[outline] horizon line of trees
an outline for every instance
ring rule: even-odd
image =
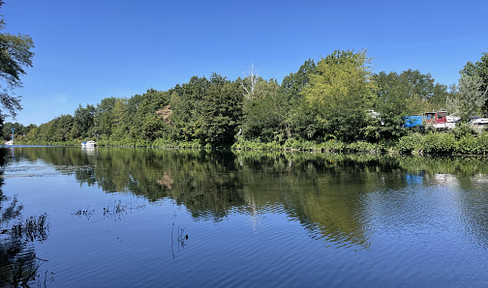
[[[435,82],[431,75],[410,69],[400,73],[392,72],[372,73],[371,62],[365,50],[358,52],[347,50],[334,52],[316,62],[310,58],[295,72],[286,76],[280,85],[275,79],[267,80],[259,77],[252,66],[248,76],[231,80],[214,72],[209,78],[193,76],[187,83],[177,85],[167,91],[149,89],[146,93],[128,98],[107,97],[95,105],[78,106],[73,115],[62,115],[44,124],[24,126],[18,123],[5,123],[3,128],[4,138],[10,139],[10,129],[15,127],[17,138],[25,143],[67,142],[95,139],[117,143],[163,139],[179,141],[197,141],[203,145],[220,146],[232,145],[238,138],[252,141],[284,143],[288,139],[301,139],[320,142],[335,139],[348,143],[356,141],[380,142],[398,139],[409,132],[401,127],[405,116],[422,114],[427,111],[447,108],[465,121],[468,117],[488,112],[487,92],[488,88],[488,53],[482,53],[481,60],[475,63],[468,62],[460,73],[459,86],[454,85],[450,87]],[[380,118],[372,117],[368,110],[373,110],[380,113]]]

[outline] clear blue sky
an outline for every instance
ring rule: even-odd
[[[22,98],[23,109],[16,119],[25,125],[45,123],[62,114],[73,114],[78,105],[96,104],[106,97],[127,97],[143,93],[148,89],[168,90],[175,85],[188,82],[191,76],[209,76],[213,71],[233,79],[244,75],[253,62],[263,79],[276,78],[280,84],[284,76],[296,71],[309,57],[318,60],[338,49],[367,49],[368,56],[373,58],[374,71],[399,72],[410,69],[417,69],[424,73],[431,73],[437,82],[448,85],[459,81],[459,71],[467,61],[478,61],[483,51],[488,53],[488,31],[487,27],[488,1],[481,0],[445,1],[416,0],[410,1],[383,0],[301,1],[229,1],[83,0],[7,0],[1,11],[7,23],[6,32],[29,34],[35,42],[34,67],[27,69],[27,75],[23,77],[24,87],[16,91]]]

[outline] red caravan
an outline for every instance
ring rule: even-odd
[[[449,116],[447,111],[442,110],[440,111],[426,112],[424,115],[425,123],[428,125],[432,125],[434,128],[439,129],[450,129],[454,128],[457,122],[459,122],[460,118],[459,117]]]
[[[434,111],[432,112],[426,112],[425,114],[425,118],[424,118],[427,125],[431,125],[436,128],[439,129],[448,128],[446,127],[447,121],[447,111]]]

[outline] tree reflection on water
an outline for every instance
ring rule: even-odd
[[[375,191],[399,191],[413,185],[437,185],[454,181],[465,191],[470,191],[474,185],[481,185],[474,177],[488,174],[488,158],[442,158],[359,155],[346,155],[291,153],[246,153],[133,149],[100,148],[88,153],[77,148],[18,148],[15,155],[34,161],[40,159],[52,165],[62,173],[71,174],[82,184],[100,186],[106,193],[125,192],[142,196],[149,200],[172,199],[179,205],[184,205],[195,219],[203,221],[220,221],[232,213],[245,213],[257,218],[262,214],[278,211],[286,213],[291,219],[298,220],[313,239],[323,239],[336,245],[356,245],[364,248],[369,247],[367,216],[372,208],[368,193]],[[471,207],[464,207],[466,218],[476,226],[484,226],[488,220],[479,214],[471,215]],[[477,227],[477,231],[482,242],[488,239],[487,228]],[[396,194],[389,197],[402,197]]]
[[[5,148],[0,148],[0,255],[0,287],[29,287],[34,284],[40,287],[46,287],[48,281],[52,281],[54,274],[48,275],[48,272],[41,273],[40,268],[43,262],[47,260],[37,257],[34,247],[33,242],[46,240],[48,236],[49,226],[47,214],[36,216],[32,216],[22,219],[22,213],[23,207],[18,201],[17,196],[9,197],[3,194],[2,188],[4,181],[3,175],[6,163],[8,159],[9,150]]]

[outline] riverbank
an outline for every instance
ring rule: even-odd
[[[296,140],[292,141],[288,141],[283,145],[276,143],[263,143],[248,141],[238,142],[232,146],[233,149],[242,150],[261,150],[306,151],[312,151],[326,153],[357,153],[380,154],[434,155],[488,155],[488,134],[483,134],[478,136],[468,135],[458,138],[454,134],[446,133],[434,133],[423,135],[419,133],[414,134],[402,137],[397,141],[378,143],[370,143],[361,141],[349,143],[333,140],[321,143]]]
[[[175,149],[221,149],[255,151],[277,151],[302,152],[307,151],[321,153],[352,153],[381,154],[444,155],[488,155],[488,133],[475,134],[469,133],[458,133],[454,132],[442,132],[414,133],[402,137],[395,141],[386,141],[375,143],[371,143],[363,141],[348,143],[336,140],[331,140],[323,142],[318,142],[295,139],[289,139],[283,143],[273,142],[265,142],[245,140],[239,137],[232,146],[218,147],[214,147],[209,144],[203,145],[199,140],[189,141],[176,141],[165,139],[157,139],[153,141],[145,140],[118,140],[116,141],[99,139],[98,144],[99,146],[136,148],[137,147]],[[63,142],[29,143],[19,142],[17,144],[68,146],[78,146],[80,141],[67,141]]]

